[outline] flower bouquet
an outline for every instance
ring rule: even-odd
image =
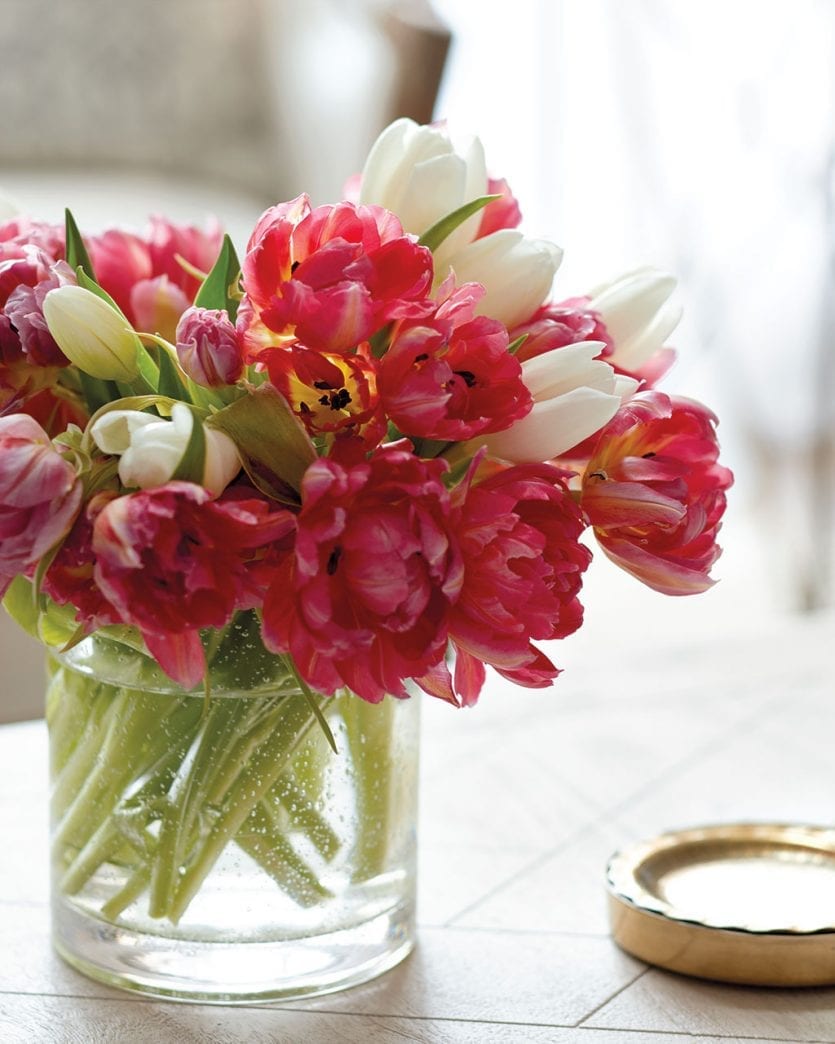
[[[478,139],[456,146],[442,129],[399,120],[383,132],[341,203],[314,208],[305,195],[265,211],[239,260],[229,237],[154,219],[146,236],[115,230],[82,238],[69,211],[64,229],[16,217],[0,227],[0,588],[10,615],[49,647],[55,941],[65,958],[104,981],[153,993],[224,1000],[321,992],[366,979],[401,959],[412,945],[417,701],[404,699],[419,690],[461,708],[477,702],[487,665],[518,686],[547,687],[560,672],[539,643],[567,637],[581,625],[581,581],[592,556],[582,539],[589,529],[611,560],[659,592],[687,595],[707,589],[730,472],[718,464],[714,416],[702,405],[654,389],[674,358],[665,343],[678,321],[671,277],[643,268],[582,296],[550,301],[560,249],[519,232],[520,210],[506,183],[489,178]]]

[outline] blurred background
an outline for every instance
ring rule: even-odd
[[[673,339],[681,358],[663,388],[707,401],[722,417],[724,459],[736,472],[717,575],[723,581],[701,599],[669,601],[638,586],[599,556],[587,582],[587,630],[604,639],[615,626],[668,631],[754,629],[767,616],[816,611],[832,603],[835,463],[835,352],[833,342],[835,6],[828,0],[515,0],[512,6],[495,0],[167,0],[70,0],[0,0],[0,187],[25,213],[57,220],[69,204],[83,229],[142,224],[150,211],[201,224],[209,213],[219,216],[240,248],[263,207],[307,190],[316,202],[336,200],[380,129],[397,116],[447,119],[451,129],[481,136],[492,174],[506,177],[522,205],[527,233],[552,239],[566,250],[554,295],[567,298],[642,263],[666,267],[679,277],[686,318]],[[41,713],[41,652],[4,618],[0,622],[3,717]]]

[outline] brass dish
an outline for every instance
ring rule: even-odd
[[[612,935],[617,945],[640,959],[677,972],[706,979],[765,986],[807,986],[835,984],[835,828],[772,824],[735,824],[704,827],[665,834],[614,854],[606,870]]]

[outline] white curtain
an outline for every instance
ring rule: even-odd
[[[521,198],[529,231],[548,235],[567,251],[556,289],[566,296],[635,264],[651,263],[670,268],[680,279],[686,318],[675,337],[681,360],[664,387],[707,399],[720,411],[726,452],[737,473],[736,499],[750,493],[757,511],[775,521],[779,542],[773,558],[782,560],[795,603],[821,600],[832,537],[832,490],[835,453],[835,287],[833,202],[835,133],[835,4],[824,0],[520,0],[512,5],[436,0],[459,38],[438,112],[482,134],[494,170],[507,176]]]

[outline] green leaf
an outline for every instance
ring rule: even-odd
[[[510,343],[508,347],[508,353],[512,355],[516,354],[516,353],[522,345],[527,339],[529,335],[527,333],[519,336]]]
[[[279,494],[275,499],[287,499],[287,492],[298,491],[305,471],[317,457],[315,449],[301,422],[296,417],[284,397],[271,385],[265,384],[249,393],[209,418],[207,423],[226,433],[236,444],[244,466],[259,488],[274,487]]]
[[[60,606],[46,598],[46,608],[41,614],[38,621],[38,636],[41,641],[50,646],[57,647],[67,646],[77,635],[78,626],[75,617],[75,609],[71,606]]]
[[[91,376],[79,369],[78,374],[84,399],[89,413],[93,413],[112,400],[113,396],[109,387],[111,383]]]
[[[315,695],[298,671],[291,657],[287,656],[285,660],[310,708],[317,720],[329,745],[335,754],[339,754],[333,734]]]
[[[114,300],[95,280],[88,275],[83,266],[80,265],[76,267],[76,273],[78,281],[78,285],[91,292],[107,303],[120,315],[127,321],[127,318]]]
[[[150,355],[145,346],[138,342],[137,361],[139,372],[138,376],[131,382],[134,391],[140,391],[147,394],[155,394],[158,390],[160,375],[159,368]]]
[[[22,576],[16,576],[9,587],[3,599],[3,604],[8,613],[17,624],[32,637],[39,638],[38,627],[38,620],[39,614],[34,597],[32,583]]]
[[[91,261],[76,223],[71,211],[67,208],[65,212],[65,227],[66,259],[69,265],[75,270],[81,268],[91,279],[95,279],[95,273]]]
[[[202,484],[205,471],[206,445],[205,433],[202,421],[196,412],[192,409],[192,427],[188,442],[182,457],[173,474],[172,479],[192,482]]]
[[[454,230],[470,217],[481,210],[494,200],[501,198],[500,194],[479,197],[448,214],[429,229],[419,238],[418,243],[434,252]]]
[[[415,451],[417,456],[428,459],[440,456],[452,443],[442,440],[434,440],[423,438],[418,439],[414,439]]]
[[[169,351],[161,347],[159,351],[159,382],[158,391],[162,395],[188,403],[192,401],[189,393],[181,377],[180,372]]]
[[[199,289],[194,301],[195,306],[210,309],[225,309],[228,313],[231,321],[235,322],[239,300],[233,294],[240,275],[240,264],[231,240],[227,233],[224,238],[217,261]]]

